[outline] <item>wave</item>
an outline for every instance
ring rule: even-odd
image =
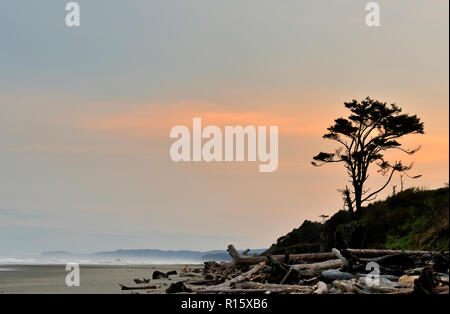
[[[170,264],[174,265],[179,264],[199,264],[203,262],[199,260],[175,259],[152,259],[154,258],[146,259],[139,258],[115,259],[99,259],[73,258],[49,258],[45,257],[27,258],[0,257],[0,265],[65,265],[69,263],[77,263],[81,265],[151,265],[155,265]],[[7,268],[0,268],[0,270],[5,269],[9,269]]]

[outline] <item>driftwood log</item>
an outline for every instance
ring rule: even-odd
[[[285,294],[339,294],[343,293],[362,294],[437,294],[449,292],[448,258],[448,252],[441,253],[421,251],[383,250],[361,249],[332,249],[332,252],[287,255],[247,256],[239,253],[231,244],[227,249],[233,258],[233,263],[211,261],[205,262],[203,271],[192,272],[186,267],[180,275],[187,275],[202,276],[202,278],[191,278],[171,284],[165,292],[170,293],[199,293],[268,294],[272,293]],[[129,287],[121,285],[123,290],[140,289],[150,289],[154,287]],[[373,272],[374,267],[367,267],[369,262],[376,262],[379,267],[379,272]],[[167,277],[173,272],[167,273],[155,273]]]
[[[256,274],[258,272],[264,268],[266,264],[265,262],[261,262],[245,273],[231,279],[220,284],[210,287],[209,290],[217,289],[228,288],[233,284],[234,284],[250,279],[252,275]]]
[[[321,281],[319,281],[313,288],[315,289],[313,293],[316,294],[327,294],[328,292],[328,288],[327,284]]]
[[[289,257],[287,262],[291,263],[295,263],[305,261],[325,261],[331,259],[335,257],[333,253],[328,252],[326,253],[307,253],[301,254],[279,255],[273,255],[272,258],[276,260],[281,262],[285,262],[286,257]],[[228,245],[228,251],[232,258],[234,263],[244,265],[248,265],[257,264],[261,262],[268,262],[269,260],[267,256],[246,256],[239,254],[233,245]]]
[[[204,289],[197,290],[196,293],[202,294],[215,293],[291,293],[310,294],[314,292],[313,288],[309,286],[299,285],[268,284],[260,283],[249,281],[234,283],[232,287],[226,286],[218,286],[208,287]]]
[[[377,278],[380,279],[385,279],[393,281],[399,281],[399,276],[381,274],[377,275],[373,275],[357,273],[353,274],[353,273],[344,272],[334,269],[328,269],[323,271],[322,271],[320,276],[323,281],[327,282],[331,282],[335,280],[350,280],[355,278],[368,277],[375,279]]]
[[[412,286],[402,286],[388,280],[381,280],[379,284],[371,286],[367,285],[364,280],[360,278],[359,280],[355,279],[347,280],[335,280],[332,284],[335,288],[347,293],[366,294],[410,294],[414,290]]]
[[[119,285],[121,288],[121,290],[144,290],[157,289],[157,287],[152,285],[153,286],[128,286],[120,284]]]
[[[259,294],[263,293],[267,294],[278,293],[293,293],[292,289],[286,288],[282,288],[260,289],[240,289],[224,288],[220,290],[212,289],[208,289],[200,290],[196,291],[196,293],[203,294],[215,294],[219,293],[230,294]]]
[[[272,258],[279,261],[292,264],[304,262],[316,262],[325,261],[336,258],[336,254],[332,252],[326,252],[322,253],[306,253],[300,254],[278,255],[273,255]],[[366,249],[344,249],[343,251],[354,255],[360,258],[372,258],[395,254],[402,254],[418,256],[422,256],[428,254],[436,253],[437,252],[423,251],[401,250],[388,250]],[[228,251],[232,258],[234,263],[238,265],[251,265],[269,261],[267,256],[246,256],[239,254],[239,253],[232,244],[228,246]]]
[[[348,260],[344,257],[342,255],[338,249],[334,248],[332,250],[333,255],[334,255],[341,260],[344,267],[347,268],[351,265],[350,264]]]
[[[267,291],[273,291],[279,289],[284,291],[285,292],[292,292],[313,293],[314,289],[310,286],[302,285],[297,285],[279,284],[261,283],[249,281],[246,281],[235,285],[235,288],[250,289],[261,289]]]
[[[421,256],[429,254],[437,253],[438,252],[426,251],[402,250],[388,250],[368,249],[345,249],[343,250],[351,253],[361,258],[369,258],[380,257],[385,255],[402,254],[408,255]]]
[[[341,268],[343,266],[343,262],[339,259],[334,259],[326,261],[308,264],[302,264],[290,265],[290,269],[295,270],[299,272],[318,273],[319,273],[324,270]]]

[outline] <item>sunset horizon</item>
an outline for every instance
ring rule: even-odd
[[[187,274],[183,281],[214,271],[200,280],[224,289],[257,289],[260,283],[275,294],[289,288],[269,285],[300,285],[299,291],[322,291],[317,278],[326,283],[328,291],[344,291],[339,281],[359,278],[366,270],[361,263],[406,249],[408,259],[399,274],[383,265],[388,280],[407,274],[426,252],[448,252],[449,112],[449,2],[444,0],[372,1],[255,0],[95,1],[15,1],[2,2],[0,13],[0,251],[0,291],[25,293],[37,290],[19,290],[13,266],[25,267],[27,276],[38,276],[25,265],[84,264],[138,265],[139,283],[153,285],[145,275],[151,264],[163,265],[157,279],[168,280],[171,271]],[[317,269],[350,272],[332,286]],[[105,290],[82,290],[88,292],[119,292],[118,281]],[[221,262],[246,266],[233,272]],[[301,265],[306,261],[325,264],[312,265],[309,273]],[[245,274],[245,283],[224,281]],[[198,264],[213,261],[202,269],[180,264]],[[95,273],[95,268],[87,270],[102,280],[108,276]],[[193,251],[173,256],[166,251]],[[119,268],[119,276],[126,276],[127,267]],[[128,282],[123,290],[128,291],[136,285]],[[156,291],[166,291],[162,280]]]

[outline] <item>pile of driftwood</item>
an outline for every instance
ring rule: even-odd
[[[239,253],[231,244],[227,250],[233,258],[232,263],[205,262],[203,273],[190,275],[189,268],[182,271],[187,279],[173,284],[165,291],[169,293],[189,292],[200,293],[285,293],[308,294],[340,294],[344,293],[367,294],[379,293],[398,294],[449,294],[449,252],[444,253],[425,251],[376,250],[368,249],[345,249],[340,251],[334,248],[331,252],[284,255],[248,256]]]

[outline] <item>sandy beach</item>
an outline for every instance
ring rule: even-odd
[[[119,294],[142,293],[165,293],[165,289],[172,283],[187,278],[182,278],[177,275],[173,275],[166,279],[151,279],[154,271],[168,272],[174,270],[179,274],[185,265],[80,265],[80,286],[76,287],[70,287],[66,286],[65,281],[66,275],[70,272],[65,270],[65,265],[5,265],[0,267],[0,294],[7,294],[81,294],[85,293],[94,294]],[[143,286],[154,285],[158,289],[146,290],[121,290],[119,284],[123,284],[129,286]],[[135,284],[133,280],[136,278],[141,279],[146,278],[152,280],[147,284]],[[202,265],[189,265],[190,268],[202,268]]]

